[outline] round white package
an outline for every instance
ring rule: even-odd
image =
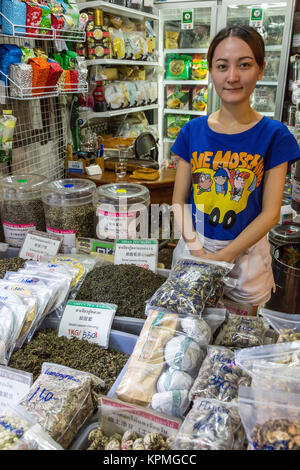
[[[204,319],[190,317],[186,317],[181,320],[181,329],[199,345],[207,346],[211,339],[211,330],[209,326]]]
[[[177,390],[189,390],[192,385],[193,381],[192,377],[188,373],[178,370],[172,368],[168,368],[165,372],[162,373],[157,382],[157,390],[159,393],[168,391]]]
[[[184,335],[178,335],[168,341],[165,347],[165,360],[169,366],[175,369],[185,371],[189,371],[199,366],[200,361],[203,357],[204,354],[199,345],[191,338]]]
[[[182,417],[188,408],[190,402],[188,398],[188,390],[175,390],[159,393],[153,395],[151,404],[152,408],[156,410],[175,417]]]

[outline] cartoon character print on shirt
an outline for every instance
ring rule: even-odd
[[[209,224],[216,226],[221,223],[224,229],[230,229],[236,222],[237,215],[247,207],[248,200],[249,196],[257,186],[258,179],[256,174],[249,168],[238,167],[230,170],[219,165],[216,170],[203,167],[194,169],[192,176],[192,182],[194,189],[194,200],[197,210],[209,215]]]

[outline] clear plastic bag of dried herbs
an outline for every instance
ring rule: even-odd
[[[240,387],[238,399],[238,409],[247,437],[250,450],[300,450],[300,417],[299,394],[288,393],[275,390],[266,390],[261,387]]]
[[[240,450],[244,449],[245,441],[246,437],[238,411],[237,403],[222,403],[217,400],[209,399],[197,398],[179,430],[174,442],[174,448],[177,450]]]
[[[268,328],[268,327],[261,318],[254,316],[245,316],[229,313],[227,319],[222,325],[220,330],[213,344],[231,348],[238,349],[263,345],[265,342],[265,338]]]
[[[277,332],[279,336],[277,342],[283,342],[300,341],[300,314],[290,314],[269,310],[270,309],[261,308],[259,312],[272,328]]]
[[[167,280],[155,293],[148,301],[149,305],[165,308],[178,314],[187,315],[201,315],[206,305],[212,307],[217,305],[223,294],[223,289],[224,283],[228,274],[233,268],[233,264],[222,262],[213,262],[190,256],[180,258],[172,270]]]
[[[95,392],[96,386],[104,386],[104,381],[92,374],[74,369],[64,366],[45,362],[42,366],[41,374],[33,384],[28,394],[20,403],[36,420],[48,434],[66,450],[78,431],[95,410],[97,406],[97,398]]]
[[[0,413],[0,450],[16,450],[19,442],[25,432],[29,429],[36,423],[32,415],[25,410],[21,405],[11,406],[5,407]]]

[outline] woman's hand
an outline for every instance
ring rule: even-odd
[[[200,258],[209,260],[223,262],[232,263],[233,261],[232,257],[231,260],[228,255],[225,254],[223,250],[219,250],[219,251],[212,253],[206,253],[199,255]]]

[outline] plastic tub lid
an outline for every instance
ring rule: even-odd
[[[67,179],[56,180],[51,182],[46,185],[43,191],[43,202],[44,202],[50,205],[71,205],[82,204],[92,202],[92,197],[94,192],[96,188],[96,184],[92,181],[81,178],[71,178]]]
[[[48,179],[44,176],[39,175],[35,174],[21,174],[8,176],[3,177],[0,181],[0,186],[3,199],[7,200],[20,199],[32,199],[40,197],[42,190],[48,182]]]
[[[148,203],[150,202],[150,193],[147,187],[139,184],[125,182],[123,183],[115,183],[103,185],[98,187],[96,191],[98,198],[104,198],[107,200],[112,200],[116,202],[120,200],[131,199],[138,199],[143,200]]]
[[[272,241],[277,241],[285,243],[291,241],[295,241],[300,239],[300,225],[292,224],[277,224],[270,230],[269,235],[269,236]]]

